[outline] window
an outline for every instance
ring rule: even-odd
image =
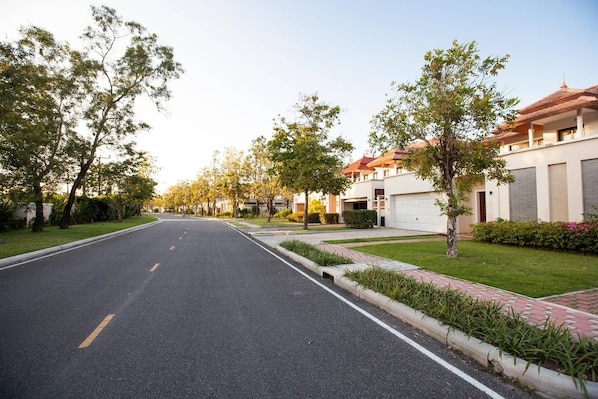
[[[558,130],[558,141],[563,141],[572,140],[577,132],[577,128],[575,127],[571,127],[567,128]]]

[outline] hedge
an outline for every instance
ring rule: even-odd
[[[374,210],[347,210],[342,213],[344,222],[347,227],[361,229],[373,228],[377,221],[377,212]]]
[[[570,222],[566,223],[558,222],[516,222],[500,220],[493,222],[478,223],[472,225],[472,235],[475,240],[517,246],[548,249],[561,251],[576,252],[590,254],[598,254],[598,222]]]
[[[339,220],[339,214],[337,213],[321,213],[320,216],[320,220],[322,224],[338,224]]]
[[[294,222],[303,223],[304,219],[305,212],[301,211],[292,213],[287,217],[289,221]],[[309,213],[308,216],[308,223],[321,223],[320,218],[320,214],[318,213]]]

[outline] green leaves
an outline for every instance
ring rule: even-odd
[[[273,164],[272,172],[280,177],[282,185],[300,192],[317,192],[338,194],[348,187],[350,181],[340,174],[345,162],[345,158],[353,149],[353,145],[341,137],[329,138],[330,130],[339,124],[340,107],[330,105],[320,102],[316,94],[302,97],[300,101],[295,105],[296,115],[296,120],[291,122],[280,116],[274,127],[273,137],[267,144],[269,154]]]
[[[296,253],[314,262],[320,266],[334,266],[344,264],[350,264],[354,262],[351,259],[324,251],[318,249],[312,245],[299,240],[285,240],[278,245],[288,250]]]
[[[415,171],[417,177],[431,182],[436,191],[445,194],[446,200],[439,202],[441,212],[449,217],[447,225],[447,242],[449,246],[455,245],[449,253],[456,255],[456,233],[453,229],[456,217],[469,212],[468,206],[463,205],[474,184],[482,182],[485,176],[504,184],[512,179],[505,167],[504,161],[497,158],[498,148],[489,141],[489,136],[503,124],[514,120],[516,113],[515,106],[519,100],[508,98],[497,90],[494,78],[505,65],[509,56],[480,58],[475,42],[463,44],[453,41],[452,47],[446,50],[436,49],[425,53],[421,76],[416,83],[392,84],[394,96],[388,98],[386,105],[371,121],[373,129],[369,137],[370,147],[382,151],[386,151],[397,146],[410,149],[408,157],[403,160],[404,166]]]

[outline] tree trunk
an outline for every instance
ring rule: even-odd
[[[447,246],[446,253],[449,258],[457,258],[458,254],[457,247],[457,217],[450,215],[450,211],[447,217]]]
[[[122,206],[121,205],[117,205],[117,218],[119,223],[122,223],[123,218],[122,214],[123,214],[122,210]]]
[[[82,182],[84,177],[89,169],[95,157],[91,156],[89,161],[81,165],[81,168],[71,188],[67,202],[65,206],[60,225],[60,229],[66,229],[69,227],[70,223],[71,212],[74,205],[76,196],[76,192],[79,188]]]
[[[271,221],[271,217],[272,213],[273,203],[272,199],[268,199],[267,204],[266,202],[267,214],[267,222],[270,223]]]
[[[35,218],[32,227],[32,232],[36,233],[37,232],[42,232],[44,223],[43,204],[43,196],[41,186],[39,182],[35,182],[33,190],[34,194],[34,203],[36,208],[35,213]]]
[[[69,228],[72,209],[74,205],[75,201],[77,187],[81,180],[78,176],[73,184],[66,203],[64,209],[60,225],[60,229],[65,229]]]
[[[308,230],[308,192],[306,189],[304,193],[305,195],[305,207],[303,224],[303,228],[304,230]]]

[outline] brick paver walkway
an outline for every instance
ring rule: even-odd
[[[440,287],[449,286],[454,289],[458,289],[472,296],[485,300],[492,300],[504,305],[506,311],[511,308],[531,322],[543,325],[548,316],[558,325],[565,324],[572,333],[598,340],[598,289],[541,299],[536,299],[505,291],[484,285],[470,282],[434,273],[422,269],[400,270],[399,272],[412,276],[426,283],[432,283]],[[350,258],[357,263],[376,264],[383,265],[388,259],[373,256],[352,250],[345,246],[320,243],[316,246],[320,249]]]

